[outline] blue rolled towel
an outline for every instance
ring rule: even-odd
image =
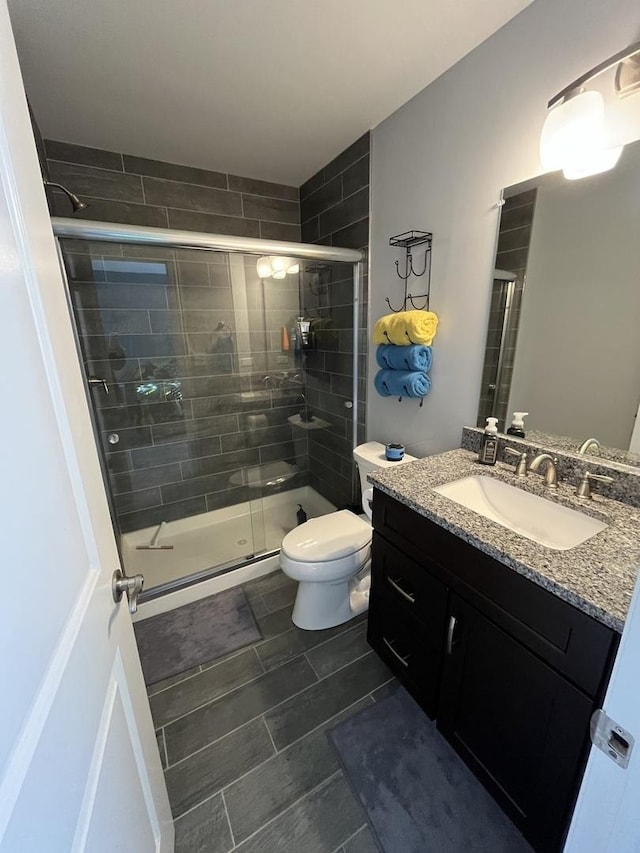
[[[380,396],[391,396],[424,397],[429,393],[431,386],[431,381],[427,374],[417,371],[383,370],[378,371],[374,379],[374,385]]]
[[[388,344],[378,346],[376,352],[376,359],[380,368],[387,369],[428,372],[432,364],[432,347],[418,344],[407,346],[397,346]]]

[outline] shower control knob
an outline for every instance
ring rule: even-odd
[[[347,409],[352,409],[353,407],[353,402],[351,401],[347,401],[344,403],[344,407]]]
[[[108,435],[108,442],[112,445],[116,445],[119,443],[120,439],[118,434],[116,433],[112,433]]]

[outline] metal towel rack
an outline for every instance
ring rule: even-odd
[[[404,298],[401,307],[396,309],[392,305],[388,296],[384,299],[392,312],[397,313],[407,310],[408,302],[414,310],[429,310],[430,304],[432,234],[424,231],[412,230],[389,238],[389,246],[405,248],[405,256],[404,273],[400,272],[400,261],[395,261],[396,272],[398,276],[404,283]],[[427,282],[426,293],[415,295],[408,291],[408,281],[412,275],[417,278],[427,274]],[[423,269],[418,273],[414,267],[412,249],[421,245],[425,245],[425,253]],[[415,300],[425,299],[425,304],[416,306]]]

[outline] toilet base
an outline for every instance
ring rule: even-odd
[[[354,618],[368,609],[369,603],[370,571],[361,571],[355,578],[333,582],[299,582],[298,589],[292,615],[292,621],[299,628],[306,630],[321,630],[337,626]]]

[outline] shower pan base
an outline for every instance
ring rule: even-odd
[[[212,568],[219,567],[222,572],[228,567],[253,559],[258,555],[279,550],[283,537],[296,526],[296,510],[301,503],[310,518],[333,512],[336,508],[311,487],[305,486],[250,502],[166,523],[161,529],[156,546],[173,546],[165,549],[139,549],[149,544],[158,530],[157,526],[142,529],[124,534],[121,539],[121,550],[127,575],[141,574],[145,577],[145,591],[178,581]],[[230,580],[228,586],[234,586],[238,580]]]

